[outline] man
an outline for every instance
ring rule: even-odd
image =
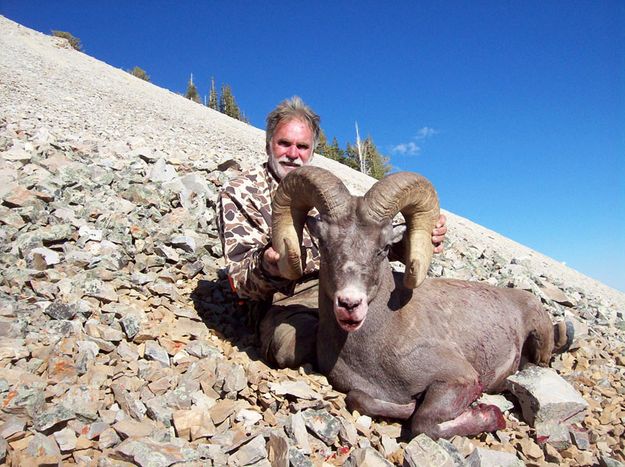
[[[277,264],[279,254],[271,247],[271,199],[281,179],[289,172],[308,163],[312,160],[320,132],[319,117],[297,96],[280,103],[267,117],[266,142],[267,162],[239,176],[225,185],[220,195],[218,226],[228,269],[228,275],[233,289],[239,297],[257,304],[262,316],[259,324],[261,351],[264,358],[280,367],[295,368],[304,363],[314,363],[316,350],[317,306],[316,274],[319,267],[319,253],[316,242],[305,226],[302,243],[305,262],[304,276],[299,281],[291,281],[281,277]],[[442,252],[442,243],[447,230],[445,226],[446,219],[442,214],[432,236],[435,252]]]

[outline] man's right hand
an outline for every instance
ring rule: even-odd
[[[264,252],[262,260],[262,268],[268,275],[276,277],[281,277],[281,275],[278,266],[278,262],[280,255],[270,245]]]

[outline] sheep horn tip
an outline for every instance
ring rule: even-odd
[[[299,253],[297,248],[295,248],[291,239],[289,238],[284,238],[284,249],[286,256],[285,260],[279,263],[279,268],[283,276],[289,279],[294,280],[300,278],[303,274]]]
[[[421,264],[418,259],[413,259],[410,264],[406,268],[404,275],[404,286],[407,288],[413,289],[417,287],[422,283],[426,276],[426,271],[422,271]]]

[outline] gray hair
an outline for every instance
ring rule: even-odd
[[[273,111],[267,116],[266,123],[266,148],[268,155],[270,150],[270,143],[277,127],[281,122],[293,119],[299,120],[307,124],[310,128],[313,134],[313,152],[318,142],[320,131],[320,117],[308,106],[307,106],[299,96],[294,96],[279,103]]]

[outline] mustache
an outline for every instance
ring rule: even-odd
[[[289,158],[285,156],[284,156],[279,159],[278,158],[278,163],[293,166],[301,167],[303,164],[300,158],[294,160]]]

